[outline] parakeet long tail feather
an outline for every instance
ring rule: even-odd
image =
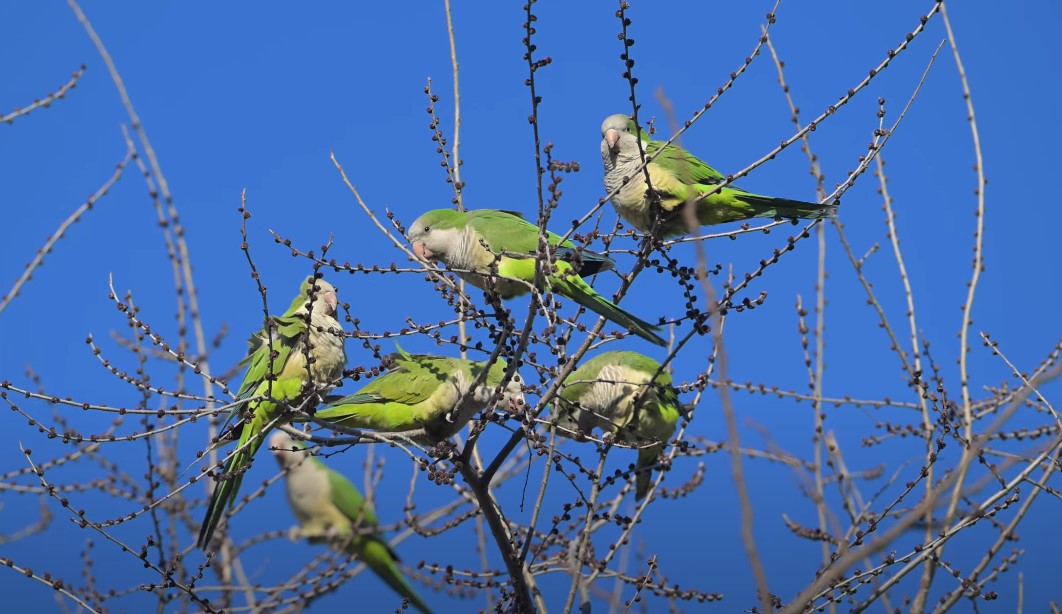
[[[650,324],[625,311],[598,294],[591,294],[577,288],[570,293],[564,294],[581,305],[617,324],[629,329],[639,336],[655,344],[662,346],[666,345],[666,341],[654,332],[659,330],[659,327]]]
[[[207,511],[201,526],[197,542],[197,546],[203,549],[207,548],[226,508],[230,505],[234,495],[238,490],[242,481],[243,474],[226,479],[220,479],[216,484],[209,503]],[[227,475],[232,473],[234,469],[242,466],[245,459],[244,453],[240,452],[233,455],[226,464],[223,471]]]
[[[265,434],[262,430],[263,426],[260,415],[255,415],[251,422],[244,425],[243,433],[236,452],[232,454],[224,466],[223,473],[227,477],[217,481],[209,503],[207,511],[201,526],[197,542],[198,547],[205,549],[209,546],[215,531],[226,509],[232,506],[243,479],[251,460],[264,441]],[[256,432],[257,436],[249,434]]]
[[[397,593],[409,600],[410,604],[425,614],[431,614],[431,610],[404,577],[398,567],[393,553],[383,540],[370,538],[359,552],[355,552],[359,559],[363,562]]]
[[[648,471],[638,474],[636,481],[636,491],[635,500],[639,501],[645,498],[651,484],[652,476]]]
[[[586,250],[580,251],[578,257],[581,262],[581,266],[579,269],[580,276],[587,277],[605,271],[612,270],[615,265],[615,261],[604,255]],[[569,248],[557,248],[557,257],[573,262],[576,258],[576,250]]]
[[[741,194],[739,198],[755,208],[756,212],[753,217],[774,218],[827,219],[836,218],[838,205],[834,204],[824,205],[815,203],[778,198],[761,196],[750,194]]]
[[[641,501],[647,494],[651,484],[653,475],[651,469],[656,463],[658,457],[664,448],[661,444],[658,446],[653,446],[639,450],[637,467],[638,471],[636,478],[635,501]]]

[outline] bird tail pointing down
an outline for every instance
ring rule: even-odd
[[[232,506],[246,472],[256,451],[262,446],[266,432],[270,429],[263,429],[269,421],[269,416],[263,415],[267,412],[256,412],[248,423],[244,424],[236,450],[232,452],[221,474],[215,477],[217,481],[210,499],[205,517],[201,525],[197,543],[198,547],[205,550],[209,547],[215,532],[226,510]]]

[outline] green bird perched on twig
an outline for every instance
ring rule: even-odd
[[[277,431],[270,437],[270,448],[286,475],[286,493],[289,504],[299,523],[291,532],[292,538],[305,538],[312,543],[328,543],[339,547],[362,562],[393,589],[424,614],[430,614],[430,609],[404,577],[397,564],[398,558],[380,533],[375,531],[378,521],[371,505],[366,502],[356,487],[344,476],[326,466],[306,450],[303,444],[282,431]]]
[[[673,432],[680,416],[686,413],[673,386],[670,374],[661,370],[658,362],[639,353],[627,351],[613,351],[600,354],[581,365],[566,378],[557,400],[551,424],[558,434],[573,438],[578,433],[588,434],[596,427],[614,435],[616,441],[638,448],[636,471],[636,501],[644,498],[648,492],[651,480],[650,469],[656,462]]]
[[[536,256],[539,251],[539,227],[510,212],[486,209],[461,212],[450,209],[438,209],[423,214],[409,226],[408,239],[418,257],[442,261],[464,279],[478,288],[492,290],[505,300],[529,292],[534,285]],[[558,251],[551,270],[545,270],[546,289],[568,298],[613,322],[658,345],[665,345],[665,341],[656,333],[660,328],[630,314],[600,295],[581,278],[612,267],[612,260],[585,250],[576,254],[576,246],[553,233],[546,233],[547,243]],[[497,271],[491,284],[487,282],[495,266]]]
[[[655,197],[659,199],[660,236],[674,236],[688,234],[690,227],[683,213],[686,203],[694,201],[696,222],[701,225],[711,225],[757,217],[766,218],[794,218],[815,219],[836,217],[837,204],[827,205],[758,195],[747,192],[732,184],[718,188],[727,178],[705,162],[676,145],[651,140],[627,115],[617,114],[605,119],[601,127],[602,136],[601,151],[605,171],[604,180],[606,190],[610,193],[617,189],[611,200],[618,214],[639,230],[648,231],[653,227],[654,216],[651,204]],[[647,167],[653,194],[649,194],[640,149],[647,159],[655,155]],[[715,190],[714,194],[703,196]]]
[[[341,326],[336,318],[338,303],[335,287],[321,279],[314,281],[312,275],[302,283],[298,294],[284,315],[268,317],[267,328],[254,334],[248,342],[249,352],[243,363],[250,363],[237,395],[238,399],[246,401],[234,407],[225,424],[235,421],[230,431],[221,437],[238,437],[238,447],[231,454],[216,482],[196,543],[200,548],[207,549],[225,510],[231,506],[254,455],[264,442],[265,435],[281,421],[287,421],[286,413],[308,400],[310,395],[321,395],[341,377],[346,360]]]
[[[495,402],[495,395],[503,379],[507,363],[499,358],[490,367],[481,383],[472,388],[486,366],[485,362],[421,354],[409,354],[398,348],[399,353],[391,357],[393,365],[387,373],[377,376],[357,393],[333,400],[314,414],[316,418],[350,428],[367,429],[388,433],[399,433],[419,443],[434,445],[455,435],[478,412],[482,412],[496,403],[517,409],[524,401],[518,374],[514,375],[501,391],[501,399]]]

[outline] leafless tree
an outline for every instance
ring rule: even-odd
[[[441,354],[507,360],[523,379],[527,403],[520,411],[499,407],[477,416],[460,436],[429,448],[397,437],[316,425],[309,438],[323,458],[367,449],[363,486],[396,544],[412,536],[473,545],[480,564],[458,569],[437,552],[400,549],[417,564],[405,568],[430,600],[436,591],[464,598],[467,609],[502,611],[687,610],[712,601],[720,611],[935,611],[970,608],[999,597],[995,582],[1023,562],[1016,529],[1042,494],[1056,499],[1062,422],[1040,388],[1059,374],[1060,342],[1035,366],[1014,365],[1002,344],[972,326],[971,315],[984,262],[985,179],[974,102],[944,2],[925,1],[926,8],[858,83],[838,83],[839,100],[809,120],[797,110],[771,30],[776,18],[769,13],[747,56],[693,116],[677,118],[663,92],[656,96],[666,115],[656,122],[643,117],[629,5],[617,3],[618,41],[633,117],[675,145],[755,63],[773,62],[794,126],[777,146],[721,184],[737,181],[791,145],[804,151],[822,203],[836,202],[857,182],[877,182],[886,228],[884,239],[861,256],[839,219],[793,227],[787,219],[713,228],[673,240],[635,231],[599,214],[613,194],[606,194],[569,227],[555,213],[563,198],[560,187],[580,163],[554,158],[553,146],[539,138],[539,81],[551,60],[537,48],[535,3],[527,3],[523,35],[536,179],[537,224],[563,230],[578,244],[612,255],[627,266],[598,281],[619,303],[642,276],[670,278],[683,315],[662,320],[672,333],[662,365],[692,364],[698,373],[676,386],[693,411],[679,426],[654,468],[650,495],[635,503],[630,447],[597,433],[582,433],[577,442],[558,438],[548,424],[561,383],[585,357],[625,336],[538,286],[527,309],[505,308],[494,295],[467,287],[452,272],[417,259],[405,244],[405,219],[361,198],[354,178],[334,155],[332,161],[368,231],[389,237],[396,250],[382,260],[365,260],[354,245],[308,247],[274,232],[276,247],[256,244],[250,204],[241,202],[239,225],[250,269],[257,278],[256,250],[284,249],[330,279],[381,274],[441,297],[439,322],[405,320],[399,330],[367,330],[346,304],[346,345],[368,349],[378,362],[347,365],[349,386],[380,372],[394,339],[431,339]],[[39,496],[40,521],[0,534],[0,543],[37,539],[60,557],[81,557],[81,578],[64,577],[0,556],[8,572],[54,588],[64,609],[135,610],[147,595],[159,611],[299,611],[356,579],[365,568],[336,549],[306,548],[299,559],[269,557],[286,538],[286,521],[254,536],[225,528],[216,552],[204,554],[193,547],[209,485],[227,451],[210,446],[234,403],[240,366],[215,364],[211,356],[230,332],[205,330],[195,281],[187,235],[162,169],[112,58],[75,0],[67,0],[103,59],[127,113],[126,150],[111,176],[58,227],[22,270],[3,268],[15,281],[0,300],[0,318],[45,259],[68,259],[59,242],[126,173],[138,172],[146,183],[167,251],[177,308],[173,338],[141,311],[133,293],[110,292],[123,321],[107,340],[86,339],[99,363],[138,395],[135,405],[50,391],[35,373],[0,373],[0,399],[30,426],[23,437],[25,465],[0,474],[3,501],[28,493]],[[829,190],[811,139],[931,27],[946,33],[937,52],[951,52],[961,80],[975,159],[972,267],[946,274],[968,276],[958,352],[929,346],[941,332],[921,330],[882,153],[929,78],[936,52],[900,110],[879,101],[878,122],[846,178]],[[704,510],[654,504],[684,498],[703,486],[707,466],[728,467],[740,512],[743,552],[726,553],[755,580],[756,594],[731,594],[710,577],[693,587],[673,583],[667,545],[639,539],[649,507],[661,507],[654,520],[679,523],[709,544]],[[804,392],[778,386],[778,373],[763,372],[760,381],[735,382],[728,373],[726,324],[733,318],[757,318],[778,263],[795,250],[818,251],[815,296],[797,297],[792,315],[804,357],[790,369],[808,382]],[[831,318],[832,325],[886,347],[907,386],[900,396],[825,396],[826,246],[843,251],[881,328],[865,331]],[[748,475],[748,462],[772,461],[799,484],[804,497],[777,502],[793,543],[814,543],[821,554],[792,562],[790,575],[804,579],[798,593],[777,594],[762,558],[791,544],[757,541],[752,491],[772,488]],[[782,404],[812,408],[810,456],[743,441],[739,403],[743,395],[777,398]],[[461,111],[457,38],[448,0],[444,0],[453,72],[453,119],[436,115],[437,94],[426,85],[431,136],[457,208],[464,208],[460,139]],[[726,267],[709,262],[706,246],[765,233],[777,240],[763,258]],[[285,477],[271,463],[254,465],[265,481],[248,480],[243,497],[227,517],[230,529]],[[863,265],[879,249],[894,255],[900,295],[884,297]],[[1003,385],[972,381],[967,356],[979,346],[998,359]],[[66,97],[86,71],[83,66],[52,94],[0,117],[11,124]],[[881,450],[881,458],[911,458],[899,467],[846,461],[859,446]],[[375,495],[379,481],[408,485],[404,511]],[[82,542],[48,542],[56,523],[72,521],[83,531]],[[857,427],[835,432],[826,419],[841,410],[859,416]],[[698,424],[719,408],[726,434],[711,438]],[[62,440],[64,453],[40,455],[33,437]],[[60,345],[75,342],[75,333],[59,324],[43,332]],[[96,577],[103,552],[126,583]],[[946,552],[958,541],[981,555],[955,561]],[[251,562],[271,567],[272,583],[256,581]],[[276,307],[259,284],[264,315]],[[692,343],[707,340],[708,355],[688,351]],[[141,466],[117,463],[139,449]],[[642,32],[639,47],[665,43]],[[128,510],[108,519],[100,510]],[[258,327],[249,314],[238,326]],[[941,365],[954,358],[958,375]]]

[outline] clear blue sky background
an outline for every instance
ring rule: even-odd
[[[211,363],[221,372],[240,359],[246,333],[261,326],[260,302],[239,246],[239,192],[248,190],[252,250],[279,306],[309,268],[272,243],[267,228],[313,248],[334,234],[334,258],[372,264],[404,261],[364,217],[327,156],[333,151],[373,210],[391,209],[407,223],[423,210],[448,206],[451,198],[427,124],[425,82],[432,78],[445,133],[452,134],[451,70],[442,2],[409,4],[320,2],[297,6],[260,3],[121,3],[85,1],[84,8],[118,65],[167,177],[186,227],[208,336],[227,324],[231,333]],[[973,331],[989,331],[1019,368],[1032,370],[1057,340],[1060,280],[1050,246],[1056,241],[1055,144],[1060,141],[1058,49],[1045,34],[1062,25],[1062,4],[1042,2],[956,2],[951,14],[973,93],[989,183],[984,273],[977,295]],[[67,99],[0,128],[0,204],[8,219],[0,250],[0,294],[59,223],[109,176],[125,150],[119,126],[128,120],[102,61],[66,4],[55,0],[8,5],[0,24],[0,114],[52,91],[83,62],[89,70]],[[131,171],[61,243],[1,318],[7,335],[0,351],[0,378],[30,387],[23,368],[31,364],[49,392],[132,407],[139,395],[101,369],[82,339],[91,332],[124,369],[136,365],[107,336],[126,327],[106,296],[108,274],[120,291],[132,288],[147,320],[172,337],[174,302],[169,264],[144,182]],[[952,55],[945,46],[912,110],[884,151],[919,320],[954,395],[958,393],[958,331],[972,255],[976,178],[969,126]],[[456,3],[454,16],[461,69],[463,178],[467,206],[535,212],[534,169],[520,2]],[[599,122],[609,113],[629,112],[614,3],[545,2],[537,7],[537,54],[554,59],[538,76],[542,134],[560,160],[579,160],[582,171],[566,178],[558,227],[587,211],[602,195]],[[684,119],[701,106],[752,50],[770,2],[635,4],[630,13],[643,113],[668,126],[654,94],[660,87]],[[932,2],[862,2],[783,3],[772,32],[804,121],[818,114],[866,75],[915,26]],[[738,535],[739,517],[728,460],[707,456],[706,484],[687,499],[655,503],[634,537],[646,554],[657,554],[670,582],[726,594],[726,601],[704,610],[734,612],[754,605],[753,584]],[[753,284],[749,296],[768,290],[767,304],[728,322],[727,341],[733,379],[807,389],[793,305],[798,294],[813,303],[816,250],[809,240]],[[826,394],[911,399],[901,371],[831,228],[828,245]],[[792,134],[789,112],[766,55],[683,138],[683,144],[725,172],[740,169]],[[876,128],[877,97],[886,98],[889,125],[903,107],[945,30],[936,17],[925,34],[865,91],[813,135],[829,188],[854,168]],[[780,515],[811,524],[815,508],[799,495],[801,478],[780,464],[745,463],[771,589],[786,600],[808,581],[820,548],[790,536]],[[436,322],[450,313],[420,277],[331,276],[364,328],[396,330],[405,316]],[[906,331],[905,310],[874,177],[868,174],[844,198],[840,216],[858,255],[882,243],[865,268],[898,330]],[[813,418],[809,406],[738,395],[735,402],[747,446],[775,445],[799,455],[810,454]],[[1057,499],[1036,504],[1022,533],[1026,608],[1041,612],[1058,593]],[[908,414],[828,409],[827,428],[836,432],[851,468],[908,466],[900,483],[918,470],[918,443],[861,448],[877,421],[915,422]],[[76,554],[85,538],[53,504],[57,517],[48,533],[0,549],[21,564],[74,579],[81,573]],[[740,182],[749,190],[812,201],[815,187],[804,155],[794,146]],[[707,243],[709,258],[742,275],[784,243],[787,227],[770,235]],[[8,412],[0,434],[0,470],[24,466],[17,442],[33,447],[39,459],[66,451]],[[636,314],[679,316],[682,299],[669,277],[645,274],[624,306]],[[398,547],[405,560],[477,565],[478,556],[457,548],[464,531],[434,540],[412,539]],[[322,612],[362,602],[374,612],[397,602],[375,579],[362,575],[318,604]],[[94,537],[100,583],[151,581],[137,562]],[[293,521],[277,488],[245,510],[240,532],[284,528]],[[409,473],[403,456],[387,455],[389,474],[377,496],[383,521],[399,520]],[[290,566],[316,553],[313,547],[272,541],[249,568],[268,583],[271,563]],[[1007,368],[975,344],[970,359],[974,392],[1009,379]],[[54,611],[53,592],[6,571],[0,580],[25,605]],[[726,439],[716,395],[706,393],[691,431],[713,440]],[[5,531],[29,523],[37,512],[36,500],[5,493],[0,514]],[[691,345],[676,365],[675,378],[685,381],[704,369],[710,344],[705,338]],[[989,542],[987,532],[949,546],[946,557],[965,571]],[[135,506],[88,494],[82,504],[96,520],[119,516]],[[993,587],[1003,596],[981,611],[1014,611],[1018,575],[1011,571]],[[106,455],[139,477],[143,447],[110,447]],[[335,458],[334,465],[360,477],[363,450]],[[515,481],[500,492],[507,509],[524,522]],[[417,491],[421,510],[450,495],[424,483]],[[104,429],[105,416],[77,414],[73,424],[88,433]],[[696,468],[697,459],[680,460],[665,484],[678,485]],[[551,604],[562,598],[568,582],[557,573],[544,582]],[[143,523],[120,532],[138,544],[149,528]],[[271,461],[256,464],[254,482],[275,470]],[[424,589],[423,594],[443,612],[448,598]],[[352,346],[351,363],[368,364],[371,355]],[[50,407],[24,405],[47,421]],[[655,352],[636,338],[622,347]],[[554,503],[574,497],[559,484]],[[202,424],[187,429],[189,437],[206,433]],[[454,607],[483,607],[480,598]],[[62,474],[74,480],[89,466]],[[693,250],[675,251],[692,262]],[[132,596],[126,607],[148,602]]]

